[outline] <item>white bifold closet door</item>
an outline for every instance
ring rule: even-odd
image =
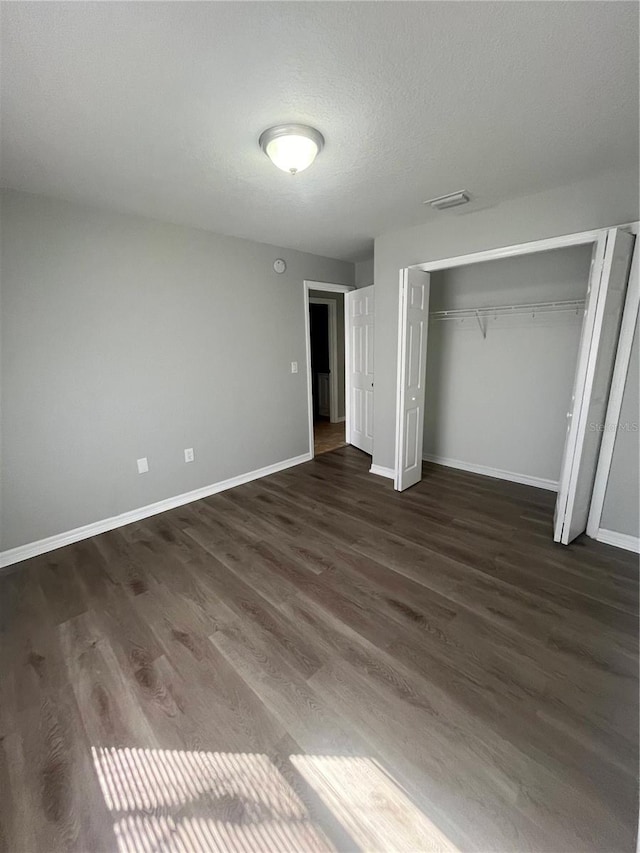
[[[595,244],[570,411],[567,413],[568,425],[554,517],[554,541],[568,544],[586,529],[602,435],[632,253],[634,239],[629,233],[610,228]]]
[[[401,491],[419,482],[422,477],[422,461],[428,326],[429,310],[430,274],[416,269],[403,269],[400,274],[399,351],[398,356],[398,390],[396,430],[397,434],[394,487]]]
[[[374,325],[375,319],[374,296],[374,285],[352,291],[346,295],[345,304],[347,316],[347,369],[349,374],[347,383],[350,403],[347,421],[347,442],[369,454],[373,454],[374,346]]]

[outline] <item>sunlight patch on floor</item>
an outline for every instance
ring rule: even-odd
[[[127,748],[92,748],[92,754],[104,799],[112,815],[119,853],[174,851],[184,853],[287,851],[294,853],[334,850],[330,842],[312,820],[303,802],[267,756],[262,754]],[[291,755],[290,762],[352,838],[356,851],[452,851],[457,850],[374,761],[366,757]]]
[[[104,799],[114,819],[114,827],[120,853],[138,853],[142,851],[230,851],[325,851],[334,849],[323,835],[312,823],[302,802],[266,755],[193,751],[117,748],[92,748],[92,753]]]
[[[449,840],[404,793],[400,787],[371,758],[342,756],[291,755],[290,761],[312,787],[358,845],[361,850],[376,851],[456,851],[457,849]]]

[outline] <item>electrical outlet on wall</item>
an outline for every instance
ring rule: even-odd
[[[188,448],[184,450],[184,458],[186,463],[193,462],[194,460],[194,452],[193,448]]]
[[[137,459],[137,469],[139,474],[147,473],[149,470],[148,460],[147,457],[142,457],[144,458]]]
[[[296,361],[292,361],[291,364],[291,373],[294,374],[298,373],[298,362]]]

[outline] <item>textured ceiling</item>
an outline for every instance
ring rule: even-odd
[[[470,190],[478,207],[607,171],[638,165],[638,5],[634,2],[392,2],[96,3],[19,2],[2,4],[2,185],[89,202],[275,244],[348,259],[365,257],[376,235],[439,215],[423,207],[422,200],[464,187]],[[310,122],[325,134],[326,147],[312,168],[292,178],[269,163],[256,144],[261,131],[274,123]]]

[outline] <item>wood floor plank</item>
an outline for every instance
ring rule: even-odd
[[[305,464],[30,560],[0,578],[0,850],[40,853],[56,850],[194,850],[203,851],[404,849],[550,853],[630,853],[636,848],[638,783],[638,559],[582,536],[568,548],[552,543],[552,493],[426,463],[424,482],[402,494],[369,472],[370,458],[350,447],[340,447]]]
[[[72,695],[62,693],[55,697],[43,697],[41,702],[22,712],[19,728],[19,738],[14,736],[13,750],[9,757],[10,798],[3,802],[3,810],[8,818],[7,851],[112,850],[116,847],[113,827],[105,802],[101,795],[92,757]]]

